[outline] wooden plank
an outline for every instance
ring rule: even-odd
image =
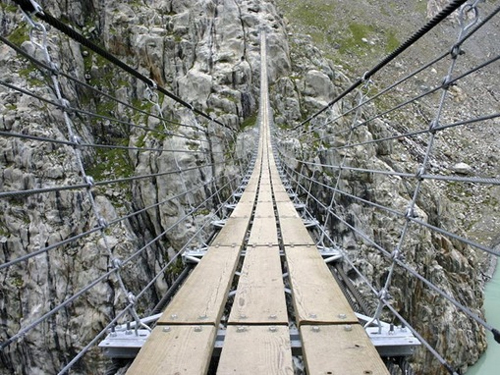
[[[288,327],[280,326],[273,327],[265,326],[246,326],[242,327],[228,326],[227,332],[217,372],[218,375],[254,375],[258,374],[275,375],[293,375],[294,372]]]
[[[353,324],[351,325],[330,325],[314,327],[310,326],[304,326],[300,327],[300,332],[302,340],[302,348],[305,359],[308,374],[358,375],[368,374],[373,375],[390,375],[381,358],[363,329],[359,324]]]
[[[276,202],[281,201],[290,201],[290,198],[287,192],[285,191],[279,191],[275,190],[274,193],[274,197]]]
[[[255,217],[253,223],[248,241],[248,246],[263,246],[271,244],[274,245],[278,245],[278,238],[276,220],[274,217],[270,218],[259,218]]]
[[[357,318],[321,256],[316,247],[285,247],[285,252],[297,324],[299,326],[303,324],[316,323],[326,324],[331,323],[358,323]]]
[[[259,202],[257,203],[254,216],[256,217],[254,218],[275,218],[275,215],[273,203],[270,201],[266,202]]]
[[[251,216],[253,210],[254,204],[253,202],[239,202],[233,211],[230,216],[232,218],[246,218]]]
[[[246,254],[241,273],[233,305],[229,319],[229,324],[281,324],[288,325],[287,307],[285,298],[279,247],[261,247],[247,248]]]
[[[163,314],[158,321],[158,325],[165,324],[211,324],[217,326],[222,315],[236,267],[240,256],[240,247],[222,247],[216,248],[210,247],[206,254],[192,272],[167,307]]]
[[[238,203],[254,203],[256,199],[257,194],[257,190],[245,190],[240,198]]]
[[[280,216],[279,221],[284,245],[316,245],[300,218],[284,217]]]
[[[300,216],[295,208],[293,203],[290,201],[279,201],[281,202],[276,202],[277,210],[280,218],[289,218],[287,217],[299,218]]]
[[[129,375],[168,375],[187,374],[198,375],[207,373],[216,336],[216,328],[212,326],[171,326],[169,327],[156,327],[152,332],[143,346],[126,374]]]
[[[214,246],[233,246],[240,247],[244,240],[249,225],[250,219],[249,217],[239,218],[234,217],[230,217],[224,226],[213,241],[211,245]]]

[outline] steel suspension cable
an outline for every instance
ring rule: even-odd
[[[347,89],[330,102],[322,109],[311,116],[296,127],[292,129],[295,130],[305,125],[325,111],[353,91],[363,83],[371,78],[376,73],[397,57],[431,30],[461,6],[469,0],[452,0],[447,6],[425,25],[379,63],[366,73]]]
[[[94,86],[82,81],[75,77],[60,70],[53,64],[50,66],[32,56],[24,50],[0,34],[0,41],[7,45],[19,54],[28,59],[29,61],[48,72],[54,72],[78,84],[94,92],[128,108],[134,111],[159,119],[159,117],[144,110],[136,107],[109,94],[99,89]],[[172,125],[191,128],[199,130],[195,126],[165,119],[166,122]]]
[[[328,206],[312,195],[311,198],[321,207],[325,210],[330,210],[332,215],[357,234],[383,254],[387,259],[395,262],[399,266],[424,283],[430,288],[461,310],[477,322],[493,333],[496,341],[500,343],[500,332],[465,306],[436,286],[405,263],[399,259],[394,260],[393,254],[378,244],[363,232],[347,222],[346,220],[336,213]],[[388,294],[383,292],[384,296],[384,301],[386,302]],[[500,253],[495,253],[495,255],[500,256]],[[298,180],[291,178],[296,182],[298,183]],[[378,294],[379,298],[381,294],[379,290]]]
[[[28,90],[14,85],[7,82],[3,80],[0,80],[0,85],[10,88],[24,94],[28,95],[41,101],[54,106],[69,113],[77,113],[91,117],[116,123],[143,130],[147,132],[158,133],[158,129],[152,129],[146,126],[138,125],[125,120],[121,120],[115,117],[111,117],[100,114],[93,112],[80,109],[72,106],[66,101],[62,103],[45,98]],[[189,137],[185,135],[175,134],[169,131],[166,133],[161,132],[162,135],[171,136],[175,136],[186,139],[198,141],[198,138]]]
[[[142,81],[148,86],[157,88],[158,91],[172,99],[184,107],[205,118],[211,121],[212,117],[200,110],[196,109],[193,105],[188,103],[179,97],[162,87],[157,85],[157,83],[143,75],[135,69],[126,64],[76,31],[54,17],[44,10],[42,10],[40,6],[35,6],[31,0],[12,0],[17,4],[28,14],[34,15],[68,36],[82,45],[88,48],[113,64],[119,67],[133,76]],[[213,121],[221,126],[226,127],[226,125],[216,120]]]

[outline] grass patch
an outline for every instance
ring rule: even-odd
[[[97,148],[96,154],[93,165],[89,166],[86,171],[88,175],[93,177],[97,181],[102,181],[110,178],[125,178],[133,175],[134,169],[128,155],[128,151],[125,149],[117,149]]]
[[[23,24],[13,30],[13,32],[9,35],[7,39],[11,42],[19,46],[24,42],[29,40],[29,29],[27,25],[28,24]]]
[[[255,126],[258,118],[258,112],[255,112],[243,121],[240,127],[240,130],[245,130],[248,128]]]

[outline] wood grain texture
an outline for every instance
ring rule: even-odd
[[[250,221],[250,217],[242,218],[236,218],[230,217],[224,226],[220,231],[212,242],[211,246],[234,246],[241,247],[243,243]]]
[[[248,241],[248,246],[265,246],[270,244],[273,245],[278,245],[277,227],[275,218],[259,218],[255,217],[253,223]]]
[[[314,246],[315,243],[300,218],[286,217],[280,217],[279,221],[284,245],[293,245],[297,246],[302,245],[310,245]]]
[[[294,218],[298,218],[300,217],[294,205],[291,201],[280,201],[276,203],[278,213],[281,219],[282,218],[287,218],[291,217]]]
[[[254,203],[256,199],[257,191],[257,189],[253,190],[249,189],[250,190],[245,190],[238,202],[239,203]]]
[[[229,326],[227,332],[217,372],[217,375],[232,375],[236,374],[241,375],[293,375],[292,355],[288,327],[280,326],[273,327],[271,331],[269,326],[244,326],[245,331],[235,326]]]
[[[254,205],[254,203],[252,202],[239,202],[233,211],[230,216],[232,218],[248,218],[251,216]]]
[[[323,325],[315,327],[309,326],[304,326],[300,327],[300,332],[302,340],[303,350],[308,374],[359,375],[389,375],[388,371],[364,330],[359,324],[346,325]]]
[[[357,323],[358,320],[342,292],[316,248],[312,247],[285,247],[285,252],[297,324],[319,323],[323,324],[332,323]]]
[[[241,272],[237,289],[228,324],[288,324],[288,320],[286,302],[285,298],[279,247],[263,247],[247,248],[246,255]]]
[[[275,215],[273,203],[270,201],[266,201],[268,202],[259,202],[257,203],[254,216],[257,218],[275,218]]]
[[[239,258],[241,250],[237,247],[222,247],[216,248],[210,247],[208,251],[201,261],[195,268],[169,304],[163,314],[158,321],[158,325],[165,324],[207,324],[218,325],[220,320]]]
[[[290,198],[287,192],[283,190],[277,190],[275,189],[274,193],[274,197],[276,202],[283,201],[290,201]]]
[[[212,326],[173,326],[169,327],[155,327],[148,339],[140,351],[126,374],[131,375],[177,375],[181,374],[202,375],[207,373],[216,336],[216,329]],[[168,328],[168,332],[163,330]]]

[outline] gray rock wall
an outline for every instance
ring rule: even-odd
[[[247,158],[255,140],[255,130],[247,128],[258,110],[259,58],[258,32],[261,27],[268,29],[269,65],[272,103],[277,126],[294,124],[324,105],[350,81],[342,69],[330,61],[304,37],[292,35],[290,46],[284,21],[270,0],[76,1],[47,1],[41,5],[55,16],[62,19],[124,61],[203,111],[208,111],[230,128],[224,129],[196,119],[192,113],[175,105],[169,98],[160,100],[165,117],[194,127],[169,126],[182,137],[165,137],[82,116],[71,117],[84,142],[205,151],[218,164],[230,153]],[[3,340],[89,283],[110,268],[109,253],[99,232],[1,273],[0,308],[0,335]],[[112,277],[2,353],[0,373],[38,374],[53,373],[74,356],[124,305],[125,297]],[[96,227],[96,218],[86,192],[66,191],[25,198],[0,199],[3,214],[0,218],[0,261],[5,262]],[[473,362],[485,344],[482,330],[402,272],[397,272],[392,290],[397,308],[457,365]],[[476,254],[440,236],[418,228],[404,247],[407,258],[422,274],[479,312],[482,299],[480,271]],[[0,137],[1,191],[82,183],[72,147]],[[188,186],[193,188],[224,174],[224,182],[240,173],[239,166],[230,164],[184,172],[181,177],[171,175],[92,190],[98,211],[109,221],[180,193]],[[65,69],[88,83],[149,111],[153,107],[143,99],[146,87],[51,29],[48,39],[53,59]],[[201,189],[105,230],[112,255],[123,259],[166,230],[189,211],[189,206],[198,204],[217,189],[213,184]],[[140,151],[110,153],[81,148],[82,159],[88,174],[102,180],[173,170],[176,164],[186,169],[207,161],[205,154]],[[0,129],[67,140],[67,133],[62,114],[28,97],[0,87]],[[213,217],[214,201],[153,246],[121,271],[127,288],[136,294],[201,225]],[[407,186],[400,180],[369,176],[359,178],[346,174],[339,182],[344,189],[369,197],[378,203],[400,209],[408,204]],[[352,166],[414,171],[416,162],[403,144],[385,144],[349,151],[347,156]],[[104,115],[118,115],[123,121],[134,121],[151,128],[164,129],[159,120],[111,103],[61,77],[64,95],[70,102]],[[389,263],[338,222],[331,222],[330,230],[375,285],[382,284]],[[355,226],[389,248],[397,242],[401,223],[343,199],[342,207]],[[43,75],[1,43],[0,48],[0,75],[10,82],[53,99],[54,95]],[[452,228],[454,214],[445,195],[434,195],[433,184],[423,187],[423,199],[418,202],[418,213],[428,222],[441,220]],[[0,31],[40,57],[30,42],[21,15],[4,2],[0,7]],[[346,155],[319,151],[317,144],[292,137],[286,140],[297,155],[336,164]],[[164,293],[177,269],[171,269],[137,305],[138,313],[146,313]],[[105,366],[98,350],[92,350],[75,369],[75,373],[95,373]],[[394,130],[387,123],[379,122],[355,134],[357,140],[370,140]],[[342,135],[349,123],[342,123],[322,135],[324,146],[346,144]],[[334,177],[319,168],[315,174],[323,183],[334,184]],[[415,359],[429,368],[432,359],[423,351]],[[329,192],[317,189],[314,193],[326,203],[332,198]],[[355,279],[367,297],[370,293]],[[367,298],[373,308],[377,301]],[[319,218],[326,216],[318,209]]]

